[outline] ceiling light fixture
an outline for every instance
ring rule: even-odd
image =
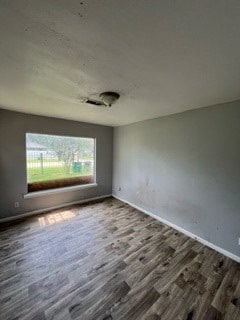
[[[100,98],[105,105],[109,107],[111,107],[113,103],[114,103],[119,99],[120,95],[118,93],[114,92],[104,92],[100,94]]]

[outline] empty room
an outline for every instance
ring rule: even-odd
[[[0,5],[0,320],[240,320],[240,36],[240,2],[236,0],[162,0],[20,0],[1,0]]]

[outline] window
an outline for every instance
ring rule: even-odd
[[[51,135],[30,133],[26,133],[26,159],[28,192],[33,192],[43,190],[79,185],[83,185],[90,184],[95,182],[95,139],[91,138],[74,137]]]

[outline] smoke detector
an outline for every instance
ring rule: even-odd
[[[110,92],[110,91],[108,92],[104,92],[99,95],[100,99],[101,100],[97,100],[89,98],[81,98],[80,100],[85,103],[91,104],[96,106],[107,107],[111,107],[113,103],[114,103],[118,100],[120,96],[119,94],[115,92]]]

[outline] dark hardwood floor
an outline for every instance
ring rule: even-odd
[[[203,320],[224,319],[231,320],[240,319],[240,265],[190,238],[117,200],[110,198],[105,201],[71,207],[55,211],[12,223],[0,225],[0,320],[7,320],[45,320],[95,319],[148,320]]]

